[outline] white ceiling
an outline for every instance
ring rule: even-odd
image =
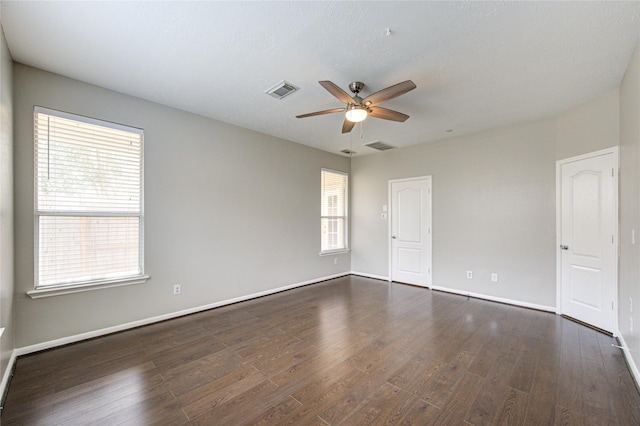
[[[145,99],[332,152],[352,147],[359,155],[378,152],[361,144],[377,140],[400,147],[556,114],[618,87],[640,35],[640,2],[293,2],[23,2],[2,0],[1,19],[9,48],[15,61]],[[412,116],[404,124],[369,117],[363,124],[361,137],[359,124],[350,135],[341,135],[342,115],[338,113],[296,120],[295,115],[344,106],[317,83],[329,79],[347,91],[352,80],[365,82],[363,96],[411,78],[418,88],[383,105]],[[263,92],[283,79],[301,88],[298,92],[277,101]]]

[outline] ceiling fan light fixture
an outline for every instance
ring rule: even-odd
[[[359,105],[350,105],[347,109],[345,114],[345,118],[350,121],[355,123],[360,122],[366,119],[368,115],[367,110],[363,107]]]

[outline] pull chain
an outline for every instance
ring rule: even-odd
[[[350,141],[349,146],[350,155],[349,153],[350,157],[351,156],[353,155],[352,144],[352,132],[349,132]]]

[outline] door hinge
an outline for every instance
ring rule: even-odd
[[[614,177],[614,168],[612,168],[612,172],[611,176]]]

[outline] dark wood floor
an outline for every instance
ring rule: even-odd
[[[300,425],[421,424],[470,425],[522,424],[531,425],[575,424],[640,425],[640,399],[620,350],[611,346],[614,339],[556,315],[439,292],[357,277],[343,278],[19,358],[1,419],[3,425],[161,424],[165,425],[284,424]]]

